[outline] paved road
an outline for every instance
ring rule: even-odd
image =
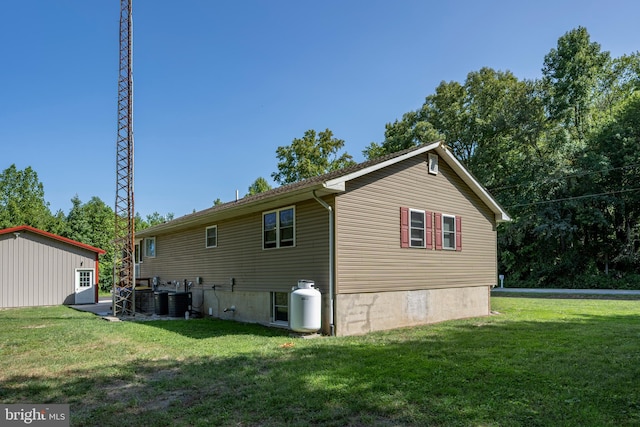
[[[503,293],[528,293],[551,294],[563,294],[586,295],[640,295],[640,290],[621,290],[599,289],[552,289],[530,288],[504,288],[496,287],[491,292],[496,294]]]

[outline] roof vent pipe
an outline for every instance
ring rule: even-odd
[[[334,216],[332,207],[316,195],[316,190],[312,190],[312,194],[314,199],[328,211],[329,229],[329,305],[330,333],[331,337],[335,335],[334,315],[334,261],[335,257],[334,238]]]

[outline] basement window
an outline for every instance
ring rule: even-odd
[[[277,324],[288,325],[288,305],[289,297],[288,293],[284,292],[271,292],[271,309],[272,307],[271,322]]]

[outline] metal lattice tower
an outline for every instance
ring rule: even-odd
[[[118,121],[116,163],[115,235],[113,306],[113,312],[114,316],[135,315],[135,271],[134,248],[134,195],[133,191],[134,173],[133,104],[132,41],[132,0],[121,0],[120,25],[120,42],[118,92]]]

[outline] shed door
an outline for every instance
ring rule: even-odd
[[[77,269],[75,276],[75,304],[91,304],[95,303],[94,276],[94,269]]]

